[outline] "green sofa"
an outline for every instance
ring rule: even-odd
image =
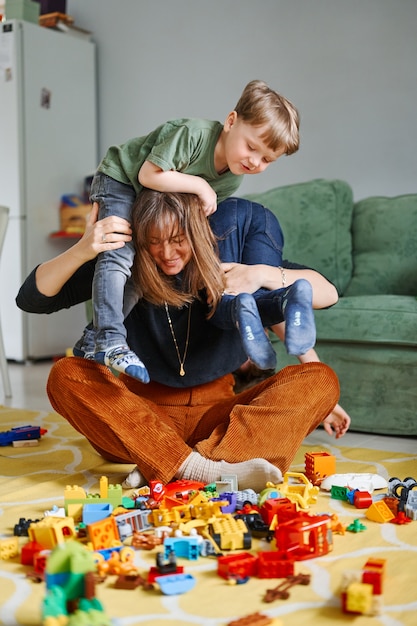
[[[316,311],[317,339],[316,349],[321,360],[331,366],[338,375],[341,387],[340,403],[352,417],[351,430],[417,437],[417,193],[395,197],[370,197],[354,203],[351,187],[345,181],[318,179],[273,189],[266,192],[247,196],[272,210],[278,218],[285,236],[284,257],[317,269],[336,285],[340,296],[338,304],[328,309]],[[297,360],[289,357],[278,340],[272,336],[280,368]]]

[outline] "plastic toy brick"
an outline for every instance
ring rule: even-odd
[[[390,510],[395,517],[398,514],[399,502],[397,498],[393,496],[384,496],[382,500],[383,500]]]
[[[69,517],[47,517],[38,522],[29,525],[28,534],[30,541],[35,541],[42,545],[44,549],[52,549],[57,545],[63,543],[70,538],[75,539],[77,535],[73,518]]]
[[[137,531],[134,531],[131,545],[136,549],[140,549],[151,550],[158,545],[160,545],[163,543],[163,539],[161,537],[157,537],[155,534],[145,533],[141,533]]]
[[[338,518],[337,514],[332,514],[330,515],[331,527],[332,533],[336,534],[340,534],[344,535],[345,533],[345,528]]]
[[[123,546],[121,550],[112,550],[109,558],[105,560],[103,559],[97,559],[98,553],[94,553],[96,560],[96,564],[97,570],[100,576],[105,576],[114,574],[118,575],[125,574],[137,574],[138,572],[136,567],[134,564],[134,556],[135,552],[133,549]]]
[[[167,496],[173,497],[182,500],[187,499],[190,494],[204,488],[204,483],[197,481],[182,479],[184,480],[178,480],[164,485],[159,481],[150,481],[151,496],[156,500],[160,500]]]
[[[155,580],[164,595],[177,595],[182,594],[190,590],[194,587],[196,582],[195,577],[190,574],[181,573],[167,576],[158,576]]]
[[[51,550],[43,550],[33,555],[35,556],[33,558],[34,574],[38,575],[43,581],[46,568],[47,560],[50,554],[51,554]]]
[[[348,589],[346,593],[345,612],[349,613],[366,614],[370,613],[372,605],[373,589],[372,585],[360,582],[355,582],[348,586]]]
[[[270,551],[266,552],[258,552],[258,569],[257,576],[262,579],[277,578],[285,578],[294,574],[294,561],[287,554],[283,554],[275,551]]]
[[[69,614],[73,608],[82,613],[78,623],[99,624],[103,626],[111,626],[111,621],[106,616],[100,602],[95,596],[95,587],[94,576],[95,566],[93,554],[80,544],[71,540],[62,545],[56,547],[48,557],[45,574],[47,592],[43,602],[42,611],[42,624],[55,623],[67,623]]]
[[[242,508],[245,502],[249,502],[253,504],[258,504],[258,495],[253,489],[247,489],[236,492],[236,508],[238,509]]]
[[[385,576],[386,564],[386,559],[368,559],[363,568],[362,578],[362,582],[365,583],[372,584],[373,588],[373,595],[381,595],[383,592],[383,588]]]
[[[323,451],[321,452],[310,452],[305,454],[305,474],[314,486],[319,486],[323,479],[330,475],[336,474],[336,460],[335,456],[329,453]]]
[[[286,497],[296,503],[297,507],[303,510],[307,510],[310,504],[316,503],[319,491],[319,487],[313,485],[304,474],[297,472],[286,472],[283,479],[283,483],[278,486],[271,483],[267,483],[267,487],[271,488],[275,487],[281,495]],[[295,482],[291,481],[292,478]]]
[[[275,518],[281,522],[287,521],[294,518],[297,514],[297,509],[296,504],[286,497],[281,498],[275,498],[267,499],[260,508],[260,512],[263,520],[269,526],[271,526]]]
[[[94,557],[98,560],[102,561],[109,560],[115,552],[120,554],[120,560],[124,561],[133,559],[135,552],[133,548],[122,545],[117,546],[113,546],[108,548],[96,550],[94,552]]]
[[[117,546],[120,542],[116,521],[112,516],[103,520],[98,521],[92,524],[89,524],[87,528],[89,537],[93,546],[93,550],[99,550]]]
[[[348,489],[346,486],[340,487],[342,486],[332,485],[330,489],[330,492],[331,498],[338,500],[345,501],[349,500],[348,499]]]
[[[410,523],[412,520],[408,517],[404,511],[399,511],[396,516],[392,519],[391,518],[390,523],[393,523],[398,525],[402,525]]]
[[[330,519],[328,515],[309,515],[304,512],[298,512],[296,517],[283,523],[279,523],[275,530],[275,537],[277,550],[284,553],[288,553],[291,558],[295,560],[303,560],[325,555],[333,549],[333,544]]]
[[[166,537],[164,541],[165,558],[169,558],[170,553],[174,553],[177,557],[181,557],[190,560],[197,560],[199,556],[199,540],[195,537]]]
[[[185,505],[186,506],[174,507],[171,509],[159,508],[153,509],[149,517],[150,523],[156,527],[161,526],[168,526],[172,524],[178,525],[183,521],[191,519],[191,513],[189,507]]]
[[[383,489],[387,487],[388,483],[383,477],[377,474],[365,473],[350,473],[346,474],[334,474],[325,478],[322,482],[320,486],[322,490],[330,491],[332,485],[343,487],[344,486],[354,489],[366,490],[371,493],[377,489]]]
[[[84,505],[83,510],[82,518],[82,522],[86,525],[105,519],[111,515],[113,508],[112,504],[106,503],[91,503]]]
[[[360,509],[367,508],[372,505],[372,497],[370,493],[365,491],[355,490],[353,493],[353,503],[356,508]]]
[[[258,505],[261,509],[265,505],[267,501],[272,500],[278,500],[284,498],[284,494],[280,492],[276,485],[271,484],[273,483],[268,483],[268,485],[259,495],[257,502]]]
[[[386,564],[385,559],[376,559],[370,558],[365,564],[362,570],[357,570],[345,572],[343,577],[341,589],[341,600],[343,612],[348,613],[360,614],[373,616],[381,613],[382,607],[382,595]]]
[[[249,576],[257,576],[258,568],[258,557],[247,552],[242,552],[242,553],[219,556],[217,562],[217,572],[219,576],[227,580],[231,577],[238,578],[245,578]]]
[[[375,502],[369,507],[365,514],[368,519],[376,522],[383,523],[388,522],[395,517],[389,508],[383,500]]]
[[[393,496],[401,500],[402,492],[405,491],[407,497],[409,491],[417,487],[417,480],[412,477],[408,477],[403,480],[396,477],[391,477],[388,482],[388,491],[389,495]]]
[[[22,547],[20,555],[20,560],[21,564],[25,565],[34,566],[34,561],[35,555],[44,550],[45,548],[43,545],[35,541],[29,541]]]
[[[119,529],[121,525],[128,524],[131,530],[130,535],[135,531],[142,532],[151,528],[152,526],[150,519],[151,512],[148,510],[139,510],[135,509],[135,510],[115,516],[115,519]]]
[[[251,534],[253,538],[265,538],[269,539],[272,538],[273,532],[269,525],[264,522],[262,518],[260,513],[256,512],[252,512],[250,513],[239,513],[234,515],[235,519],[242,519],[245,523]]]
[[[389,479],[388,487],[389,495],[397,499],[398,501],[398,512],[405,512],[407,506],[411,513],[410,518],[416,519],[417,515],[412,510],[413,507],[410,507],[409,503],[413,493],[417,494],[417,482],[415,478],[411,477],[407,477],[402,481],[395,477]]]
[[[277,626],[281,623],[259,612],[251,614],[232,621],[228,622],[227,626],[268,626],[273,625]]]
[[[405,512],[408,517],[413,520],[417,520],[417,491],[411,490],[410,492],[409,490],[408,498],[405,507]]]
[[[281,582],[278,586],[272,589],[268,589],[263,599],[264,601],[269,603],[275,600],[280,599],[288,599],[290,595],[288,590],[292,587],[298,584],[303,585],[309,585],[311,577],[309,574],[300,574],[296,575],[291,575],[287,577],[285,581]]]
[[[228,491],[237,492],[238,490],[238,480],[237,475],[233,474],[222,474],[221,477],[221,482],[230,484]]]
[[[360,519],[355,519],[351,524],[346,527],[347,531],[356,533],[364,531],[367,527],[361,523]]]
[[[120,574],[117,578],[114,584],[114,588],[119,589],[129,590],[133,590],[140,586],[146,591],[153,589],[153,585],[149,583],[140,574],[134,573],[136,574]]]
[[[4,539],[0,539],[0,560],[7,560],[16,556],[19,554],[19,543],[17,537],[12,537]]]
[[[39,440],[47,431],[37,426],[26,425],[21,427],[12,428],[11,430],[7,431],[0,432],[0,446],[6,446],[18,441]]]
[[[14,526],[14,535],[19,537],[20,536],[28,536],[28,531],[29,527],[32,523],[36,523],[42,520],[38,519],[35,520],[23,518],[19,518],[19,522]]]
[[[230,514],[226,514],[222,517],[220,517],[213,520],[209,527],[209,531],[213,539],[222,550],[237,550],[242,549],[246,550],[251,548],[252,542],[252,537],[244,521],[240,519],[234,519]]]
[[[74,504],[84,506],[84,505],[93,503],[110,504],[115,508],[121,505],[123,496],[121,484],[109,485],[107,477],[102,476],[100,480],[100,494],[87,494],[83,488],[76,485],[71,486],[67,485],[64,491],[64,503],[66,514],[69,515],[69,506]]]
[[[211,498],[211,501],[222,501],[226,503],[221,507],[222,513],[229,513],[233,514],[236,510],[236,506],[237,498],[236,493],[232,492],[227,492],[222,492],[220,497]]]

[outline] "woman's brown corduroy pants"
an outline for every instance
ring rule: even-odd
[[[231,374],[207,384],[181,389],[168,387],[153,381],[147,385],[123,374],[118,379],[105,367],[89,360],[68,356],[58,361],[51,370],[47,386],[48,395],[53,408],[77,430],[87,438],[96,451],[106,459],[115,462],[136,464],[146,480],[156,479],[166,483],[173,479],[178,469],[193,450],[214,461],[224,460],[232,464],[255,458],[263,458],[277,466],[284,473],[288,470],[303,439],[319,425],[337,404],[339,397],[339,384],[335,373],[324,363],[311,363],[289,366],[252,388],[237,395],[233,394],[233,378]]]

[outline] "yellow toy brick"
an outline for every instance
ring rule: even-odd
[[[34,522],[29,526],[28,531],[29,540],[39,543],[46,549],[53,549],[57,544],[62,543],[70,538],[75,539],[77,534],[76,531],[73,518],[69,517],[58,517],[48,516],[38,522]]]
[[[367,518],[373,521],[380,523],[385,523],[390,521],[395,517],[385,502],[382,499],[381,501],[375,502],[368,508],[365,514]]]
[[[19,554],[19,545],[17,535],[12,537],[0,540],[0,560],[7,560],[16,556]]]
[[[347,590],[346,603],[346,610],[353,613],[370,614],[373,601],[373,589],[372,585],[365,583],[355,582],[350,584]]]

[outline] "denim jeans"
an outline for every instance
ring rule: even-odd
[[[131,277],[131,269],[135,253],[133,242],[127,242],[123,247],[116,250],[103,252],[98,256],[94,274],[92,295],[93,299],[93,323],[96,329],[95,348],[96,352],[104,350],[117,345],[126,344],[126,330],[124,324],[124,320],[137,301],[132,282],[127,280]],[[91,202],[99,202],[99,220],[114,214],[130,221],[132,207],[137,195],[132,186],[121,183],[102,173],[96,173],[92,184],[90,196]]]
[[[284,242],[284,237],[277,218],[270,210],[259,204],[245,199],[231,197],[219,204],[216,212],[210,216],[210,226],[218,239],[219,255],[222,262],[232,262],[250,265],[263,264],[277,267],[282,264],[282,254]],[[268,326],[281,322],[284,318],[282,313],[284,288],[272,291],[261,288],[253,294],[264,326]],[[215,313],[211,319],[215,325],[225,329],[234,327],[230,312],[233,296],[226,295],[218,306]]]

